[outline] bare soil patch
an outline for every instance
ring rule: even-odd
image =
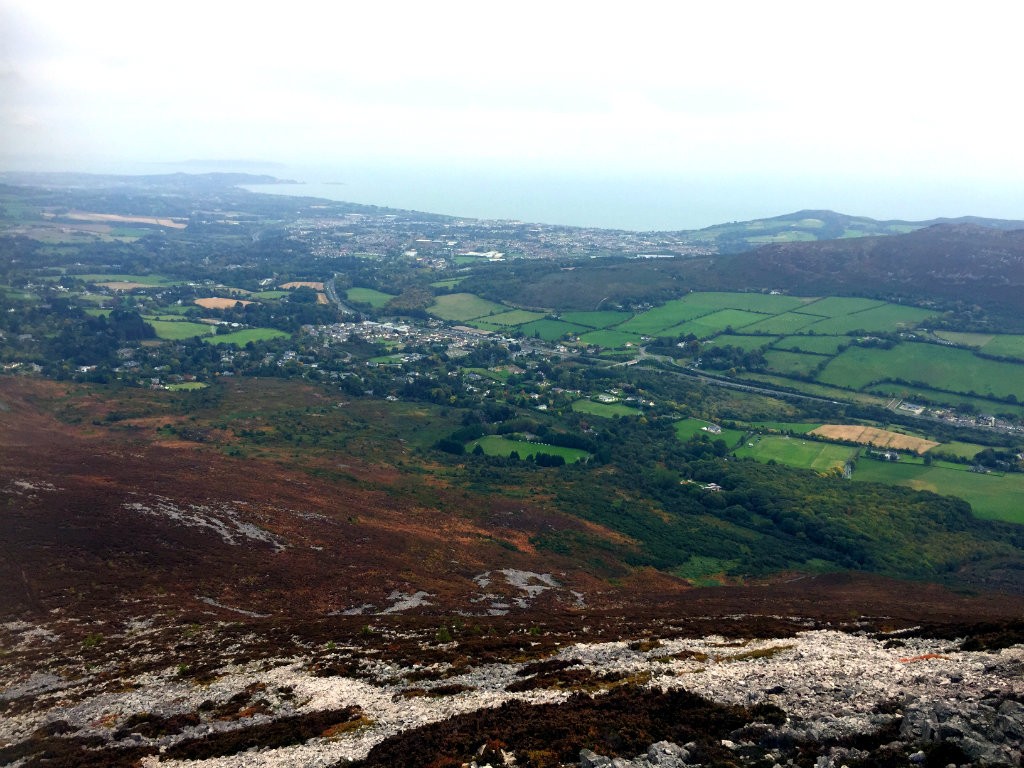
[[[212,309],[224,309],[231,308],[237,305],[246,306],[255,302],[233,298],[217,297],[194,299],[194,303],[205,308]]]
[[[824,425],[813,430],[809,434],[831,439],[897,450],[912,451],[918,454],[922,454],[939,444],[934,441],[890,431],[862,425]]]
[[[168,218],[123,215],[86,212],[71,212],[64,215],[64,218],[80,221],[134,223],[147,224],[176,229],[183,229],[187,228],[187,223]]]
[[[281,285],[280,288],[287,290],[303,287],[307,287],[317,291],[324,291],[324,282],[306,281],[293,281]]]

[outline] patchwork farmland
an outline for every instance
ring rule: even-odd
[[[757,367],[729,367],[729,376],[773,383],[812,395],[866,402],[878,398],[917,398],[928,404],[970,407],[983,413],[1019,413],[1024,399],[1024,335],[974,334],[927,330],[927,321],[937,314],[932,310],[856,297],[802,297],[753,293],[695,292],[638,313],[614,310],[545,313],[502,304],[468,293],[441,294],[427,310],[436,317],[497,333],[560,343],[619,362],[641,354],[640,349],[657,341],[663,351],[668,340],[698,339],[706,351],[734,347],[741,352],[762,355]],[[671,354],[683,365],[691,363],[681,348]]]

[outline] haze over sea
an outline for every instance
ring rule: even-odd
[[[861,180],[817,178],[689,178],[674,176],[632,176],[583,171],[562,172],[527,169],[377,168],[346,167],[337,169],[276,167],[266,170],[246,169],[304,183],[246,186],[253,191],[311,197],[458,216],[641,231],[695,229],[721,223],[776,216],[804,209],[828,209],[875,218],[916,220],[973,215],[997,218],[1024,218],[1024,195],[989,185],[947,185],[916,179]]]

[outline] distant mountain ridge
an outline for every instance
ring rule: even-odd
[[[700,246],[722,254],[737,253],[768,245],[905,234],[937,224],[976,224],[996,229],[1024,229],[1024,220],[1011,220],[969,216],[912,221],[895,219],[880,220],[822,209],[805,209],[773,217],[722,223],[695,230],[650,230],[650,234],[660,235],[679,244]],[[15,185],[94,188],[116,187],[162,188],[179,192],[236,188],[243,185],[295,184],[300,182],[257,173],[212,171],[197,173],[178,171],[169,173],[136,175],[63,172],[0,171],[0,182]],[[211,161],[167,163],[168,167],[232,167],[271,168],[276,164],[256,161]],[[465,217],[368,205],[378,211],[429,214],[433,220]],[[564,226],[568,230],[594,230],[602,228]]]
[[[688,244],[713,246],[719,253],[737,253],[766,245],[848,239],[876,236],[888,236],[905,234],[939,224],[974,224],[1001,230],[1024,229],[1024,221],[967,216],[955,218],[938,218],[924,221],[878,220],[862,216],[854,216],[827,210],[803,210],[769,218],[715,225],[699,230],[687,230],[676,233]]]
[[[932,299],[967,302],[1015,314],[1024,313],[1024,229],[1000,229],[969,222],[936,224],[899,236],[883,236],[772,245],[718,260],[709,271],[722,280],[736,284],[738,278],[748,286],[779,286],[797,294],[812,295],[842,294],[885,295],[913,300]]]

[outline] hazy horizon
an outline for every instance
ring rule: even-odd
[[[1024,10],[984,1],[970,8],[864,3],[854,9],[804,1],[768,5],[737,0],[700,8],[640,2],[620,10],[525,1],[507,12],[464,1],[326,8],[306,0],[257,6],[182,0],[172,11],[115,0],[82,5],[54,0],[0,0],[0,169],[152,173],[204,158],[254,158],[304,182],[341,182],[358,202],[462,215],[637,229],[689,229],[815,207],[878,218],[923,219],[968,215],[1024,219],[1024,153],[1020,153],[1014,84],[1016,35]]]

